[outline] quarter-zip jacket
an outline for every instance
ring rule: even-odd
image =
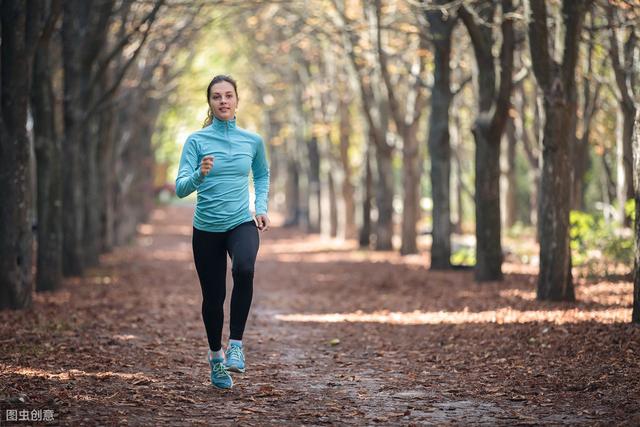
[[[249,203],[249,172],[252,171],[255,191],[255,214],[267,214],[267,208],[270,174],[263,140],[259,135],[237,127],[235,118],[227,121],[220,120],[214,117],[212,124],[190,135],[184,144],[176,181],[176,193],[181,199],[197,190],[197,201],[193,221],[194,227],[200,230],[214,232],[224,232],[252,219]],[[213,167],[207,176],[201,176],[199,166],[203,157],[209,155],[215,156]]]

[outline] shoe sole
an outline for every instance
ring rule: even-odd
[[[232,388],[233,387],[233,383],[231,386],[227,387],[221,387],[216,385],[212,383],[211,383],[213,387],[219,390],[228,390]]]
[[[244,373],[245,371],[244,367],[243,369],[242,369],[235,367],[226,367],[226,369],[230,372],[240,373]]]

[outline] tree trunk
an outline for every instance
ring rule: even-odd
[[[511,14],[513,7],[511,0],[501,0],[502,21],[501,25],[502,41],[500,52],[500,70],[499,87],[496,81],[496,62],[493,52],[493,29],[485,23],[494,23],[497,7],[495,3],[482,3],[476,15],[485,22],[478,23],[475,16],[464,7],[460,8],[460,15],[472,40],[476,60],[477,72],[475,82],[478,95],[478,113],[473,126],[473,132],[476,143],[475,185],[476,215],[476,256],[475,277],[477,281],[502,280],[502,260],[499,180],[500,176],[500,145],[511,104],[510,100],[513,83],[512,79],[515,39]]]
[[[115,244],[115,190],[116,186],[115,179],[116,175],[115,162],[115,155],[114,122],[115,114],[113,108],[107,108],[100,116],[100,134],[98,150],[99,154],[99,160],[98,164],[99,172],[99,185],[100,191],[104,196],[100,198],[101,206],[101,215],[100,240],[102,244],[100,252],[108,252],[112,250]]]
[[[403,137],[403,186],[404,190],[401,245],[400,252],[403,255],[418,253],[417,242],[417,232],[416,228],[419,217],[420,207],[419,203],[420,199],[420,182],[421,170],[420,166],[421,158],[417,139],[415,134],[409,130]]]
[[[632,321],[635,323],[640,323],[640,110],[636,113],[634,131],[634,136],[632,140],[633,166],[633,182],[635,205],[635,244],[634,283]]]
[[[381,146],[377,146],[375,151],[376,157],[377,176],[376,187],[376,204],[378,215],[375,233],[376,237],[375,250],[392,250],[393,224],[393,181],[392,158],[392,148],[385,145]]]
[[[616,186],[616,192],[618,203],[618,217],[625,226],[631,226],[629,219],[625,217],[625,213],[624,208],[627,200],[634,198],[633,179],[633,174],[632,143],[634,123],[636,112],[634,104],[627,105],[623,103],[620,108],[618,116],[617,132],[616,159],[616,169],[617,173]]]
[[[36,291],[48,291],[58,289],[62,281],[62,222],[63,218],[62,205],[62,165],[60,136],[56,130],[56,122],[59,111],[55,99],[52,79],[55,65],[51,59],[49,39],[42,38],[39,44],[34,63],[31,103],[33,118],[33,130],[37,169],[37,243]]]
[[[476,144],[475,168],[476,230],[476,261],[475,274],[476,280],[481,281],[502,280],[501,222],[500,211],[500,193],[499,189],[500,173],[500,151],[499,136],[492,135],[485,127],[477,122],[473,132]]]
[[[570,122],[574,113],[570,106],[557,103],[553,104],[545,99],[546,122],[544,127],[543,152],[543,163],[539,211],[538,213],[540,232],[540,273],[538,281],[538,299],[549,300],[574,300],[574,292],[571,278],[569,236],[569,221],[571,177],[571,161],[568,141],[573,140],[568,133],[566,124]]]
[[[450,16],[446,16],[440,11],[428,11],[427,16],[433,37],[434,57],[434,78],[431,99],[431,111],[429,121],[428,145],[431,164],[430,176],[431,180],[433,207],[431,259],[431,269],[450,269],[451,243],[450,182],[451,164],[451,154],[449,124],[449,113],[453,97],[450,87],[450,76],[451,36],[456,21]],[[459,212],[463,211],[459,206]],[[459,222],[463,219],[458,217]]]
[[[362,222],[359,234],[359,244],[360,248],[369,248],[370,244],[371,228],[371,212],[373,185],[372,186],[371,156],[372,142],[369,140],[366,147],[365,160],[363,175],[362,210]]]
[[[503,223],[504,227],[510,228],[515,224],[517,219],[516,188],[516,143],[517,145],[516,131],[513,117],[510,117],[507,123],[506,131],[505,135],[507,140],[506,151],[501,157],[503,160],[503,172],[501,182],[504,195],[502,210]]]
[[[538,82],[544,94],[543,106],[545,118],[543,142],[541,187],[539,208],[540,270],[538,279],[537,298],[541,300],[561,300],[574,301],[575,297],[571,273],[571,255],[569,243],[569,217],[572,182],[572,166],[570,145],[575,139],[571,133],[576,113],[576,100],[575,71],[579,53],[579,41],[584,15],[588,2],[575,2],[571,0],[563,0],[562,9],[562,16],[565,29],[562,63],[556,64],[548,51],[549,37],[546,6],[544,0],[530,0],[532,18],[529,24],[529,37],[533,68]]]
[[[321,189],[320,186],[320,156],[318,146],[317,138],[313,135],[308,142],[309,166],[309,190],[308,194],[310,211],[309,214],[310,221],[309,228],[309,232],[314,233],[319,233],[321,229],[322,217]]]
[[[85,156],[83,164],[85,172],[84,175],[84,209],[85,220],[83,234],[83,261],[85,267],[92,267],[97,265],[102,244],[101,240],[100,223],[100,216],[101,196],[104,197],[104,193],[99,192],[99,183],[98,140],[102,137],[99,134],[99,127],[94,117],[84,122],[86,136],[84,143]]]
[[[84,146],[84,115],[88,108],[87,95],[89,77],[83,68],[82,43],[78,42],[83,39],[89,20],[90,6],[89,2],[77,1],[66,1],[64,5],[63,23],[62,28],[64,76],[64,125],[65,133],[62,144],[65,161],[63,172],[63,272],[65,276],[81,275],[84,270],[83,234],[85,225],[85,211],[83,182]]]
[[[452,170],[454,173],[454,195],[456,202],[456,209],[455,211],[457,220],[452,226],[452,231],[461,234],[463,230],[462,225],[464,217],[463,200],[463,195],[464,185],[462,173],[463,168],[461,159],[462,141],[460,137],[459,127],[460,125],[459,115],[454,108],[453,119],[453,125],[451,128],[450,137],[452,150],[451,153],[453,159]],[[473,198],[473,194],[469,195]]]
[[[589,168],[589,149],[588,134],[584,134],[581,138],[576,138],[574,149],[574,174],[572,194],[572,209],[581,211],[585,209],[584,200],[584,196],[585,188],[584,183],[585,175]]]
[[[285,188],[285,192],[286,214],[284,226],[287,227],[299,225],[300,220],[299,215],[300,212],[299,207],[300,202],[299,191],[299,180],[298,165],[295,159],[287,155],[287,176]]]
[[[1,39],[0,50],[2,69],[0,80],[0,186],[2,190],[2,204],[0,208],[0,309],[7,308],[15,309],[29,307],[32,302],[32,264],[33,236],[31,220],[30,163],[30,145],[26,126],[33,58],[34,53],[40,34],[40,9],[42,5],[31,2],[4,0],[0,3],[1,23]]]
[[[351,119],[348,104],[341,100],[340,105],[339,133],[340,131],[340,160],[344,178],[342,182],[342,193],[344,201],[345,226],[344,233],[346,239],[352,239],[357,237],[357,230],[355,216],[355,212],[354,187],[351,181],[352,177],[352,171],[349,154],[351,127]]]
[[[338,219],[337,196],[333,175],[330,167],[327,173],[327,183],[329,195],[329,235],[333,238],[337,237],[338,231]]]

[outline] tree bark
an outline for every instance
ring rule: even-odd
[[[285,187],[285,192],[286,214],[284,226],[287,227],[295,226],[299,225],[299,212],[300,214],[299,205],[300,203],[299,198],[299,180],[298,165],[295,159],[287,155],[286,161],[287,165],[287,177]]]
[[[115,162],[116,164],[115,151],[115,113],[113,108],[107,108],[100,116],[100,136],[98,144],[99,162],[98,161],[99,175],[99,186],[102,196],[100,199],[100,210],[101,214],[100,221],[100,237],[101,245],[100,252],[108,252],[112,250],[115,244],[115,213],[116,209],[115,204],[115,193],[116,185],[115,181],[116,173]]]
[[[86,92],[89,77],[83,69],[82,44],[78,41],[83,39],[89,19],[90,3],[85,1],[65,1],[62,30],[64,75],[64,126],[65,132],[62,145],[65,164],[63,171],[63,209],[65,213],[63,220],[63,272],[65,276],[81,275],[84,271],[83,240],[84,223],[85,219],[84,210],[84,194],[82,185],[83,173],[82,156],[83,140],[84,113],[88,107]]]
[[[633,189],[632,154],[632,139],[636,109],[634,103],[626,104],[623,103],[620,107],[616,133],[617,138],[616,149],[616,188],[618,219],[626,226],[631,226],[630,222],[625,216],[625,205],[627,200],[634,198]]]
[[[640,323],[640,109],[636,115],[634,129],[634,136],[632,140],[633,166],[633,182],[635,206],[635,241],[634,282],[632,322],[636,323]]]
[[[359,248],[369,248],[370,244],[371,230],[371,211],[373,186],[372,183],[371,158],[372,142],[367,139],[366,146],[365,161],[363,173],[363,185],[362,202],[362,223],[359,232]]]
[[[502,177],[504,194],[502,211],[503,215],[503,225],[508,228],[513,227],[517,220],[516,185],[516,148],[517,142],[514,118],[510,117],[507,123],[506,130],[506,138],[507,144],[505,152],[501,158],[504,159],[503,164],[504,165]]]
[[[572,181],[572,166],[570,144],[575,138],[570,133],[572,128],[569,124],[575,120],[576,104],[575,72],[579,51],[579,37],[586,8],[589,2],[576,2],[569,0],[562,0],[562,18],[565,29],[564,43],[561,63],[556,63],[549,53],[548,47],[549,31],[547,27],[547,14],[545,2],[541,0],[529,0],[532,16],[529,25],[529,37],[534,73],[544,95],[543,105],[545,117],[542,160],[541,188],[539,209],[540,271],[538,279],[537,298],[541,300],[575,300],[571,271],[571,255],[569,243],[569,216]]]
[[[434,78],[431,99],[431,110],[429,120],[428,146],[431,165],[430,173],[433,205],[431,260],[430,269],[450,269],[451,243],[450,181],[451,167],[451,152],[449,126],[449,113],[453,97],[451,90],[451,72],[450,65],[452,34],[455,24],[455,19],[439,11],[427,11],[426,14],[433,39],[434,57]]]
[[[63,218],[62,205],[62,164],[60,135],[56,128],[56,122],[60,122],[59,116],[61,113],[54,95],[53,74],[61,64],[52,61],[51,52],[53,47],[50,43],[54,26],[60,11],[61,4],[57,3],[56,9],[49,12],[56,15],[50,29],[40,39],[34,62],[31,106],[33,117],[33,131],[37,170],[37,240],[36,291],[51,291],[59,288],[62,281],[62,222]]]
[[[83,267],[93,267],[97,265],[102,244],[101,240],[100,215],[101,197],[105,194],[100,192],[99,183],[98,140],[102,137],[99,133],[100,128],[95,116],[84,122],[86,138],[84,140],[84,160],[83,164],[84,174],[83,184],[84,190],[84,214],[85,220],[83,233]]]
[[[32,302],[32,264],[33,236],[31,220],[30,161],[30,146],[26,124],[32,73],[33,56],[40,36],[42,2],[25,2],[21,0],[3,0],[0,4],[1,24],[0,65],[0,188],[2,188],[2,204],[0,208],[0,309],[7,308],[18,309],[30,306]]]
[[[320,190],[320,157],[317,138],[313,136],[307,141],[309,160],[309,175],[308,179],[309,185],[309,190],[308,194],[310,211],[309,216],[310,221],[309,226],[309,232],[314,233],[319,233],[321,229],[322,217],[321,188]]]
[[[375,233],[376,238],[375,245],[375,250],[392,250],[393,224],[393,182],[392,155],[393,149],[386,144],[381,146],[377,146],[375,151],[377,176],[375,197],[378,214]]]
[[[345,222],[344,234],[346,239],[352,239],[357,237],[357,230],[355,216],[355,203],[354,196],[355,190],[351,181],[352,177],[352,171],[349,154],[351,127],[351,119],[349,109],[349,105],[342,99],[339,106],[340,115],[339,122],[339,137],[340,161],[343,172],[342,189],[342,193],[344,201],[344,224]]]
[[[500,53],[500,73],[499,86],[496,85],[495,59],[492,52],[493,42],[493,31],[490,24],[494,22],[497,3],[484,2],[476,13],[485,23],[477,23],[474,15],[464,5],[460,10],[460,16],[467,29],[473,44],[477,67],[476,84],[478,95],[478,113],[472,129],[476,143],[475,181],[476,215],[476,258],[475,277],[477,281],[485,281],[502,280],[502,259],[499,179],[500,175],[500,145],[511,103],[510,99],[513,82],[512,75],[514,56],[515,37],[512,16],[513,6],[511,0],[501,0],[502,20],[501,26],[502,42]]]
[[[336,188],[334,181],[333,175],[330,167],[327,172],[327,183],[329,195],[329,235],[333,238],[337,237],[338,233],[338,219],[337,196]]]

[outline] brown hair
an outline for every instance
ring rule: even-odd
[[[238,97],[237,88],[237,84],[235,80],[231,76],[227,75],[217,75],[212,79],[207,88],[206,94],[207,104],[209,104],[210,91],[213,85],[224,81],[229,83],[233,86],[237,99]],[[207,116],[203,124],[203,127],[209,126],[213,120],[213,113],[209,106]]]

